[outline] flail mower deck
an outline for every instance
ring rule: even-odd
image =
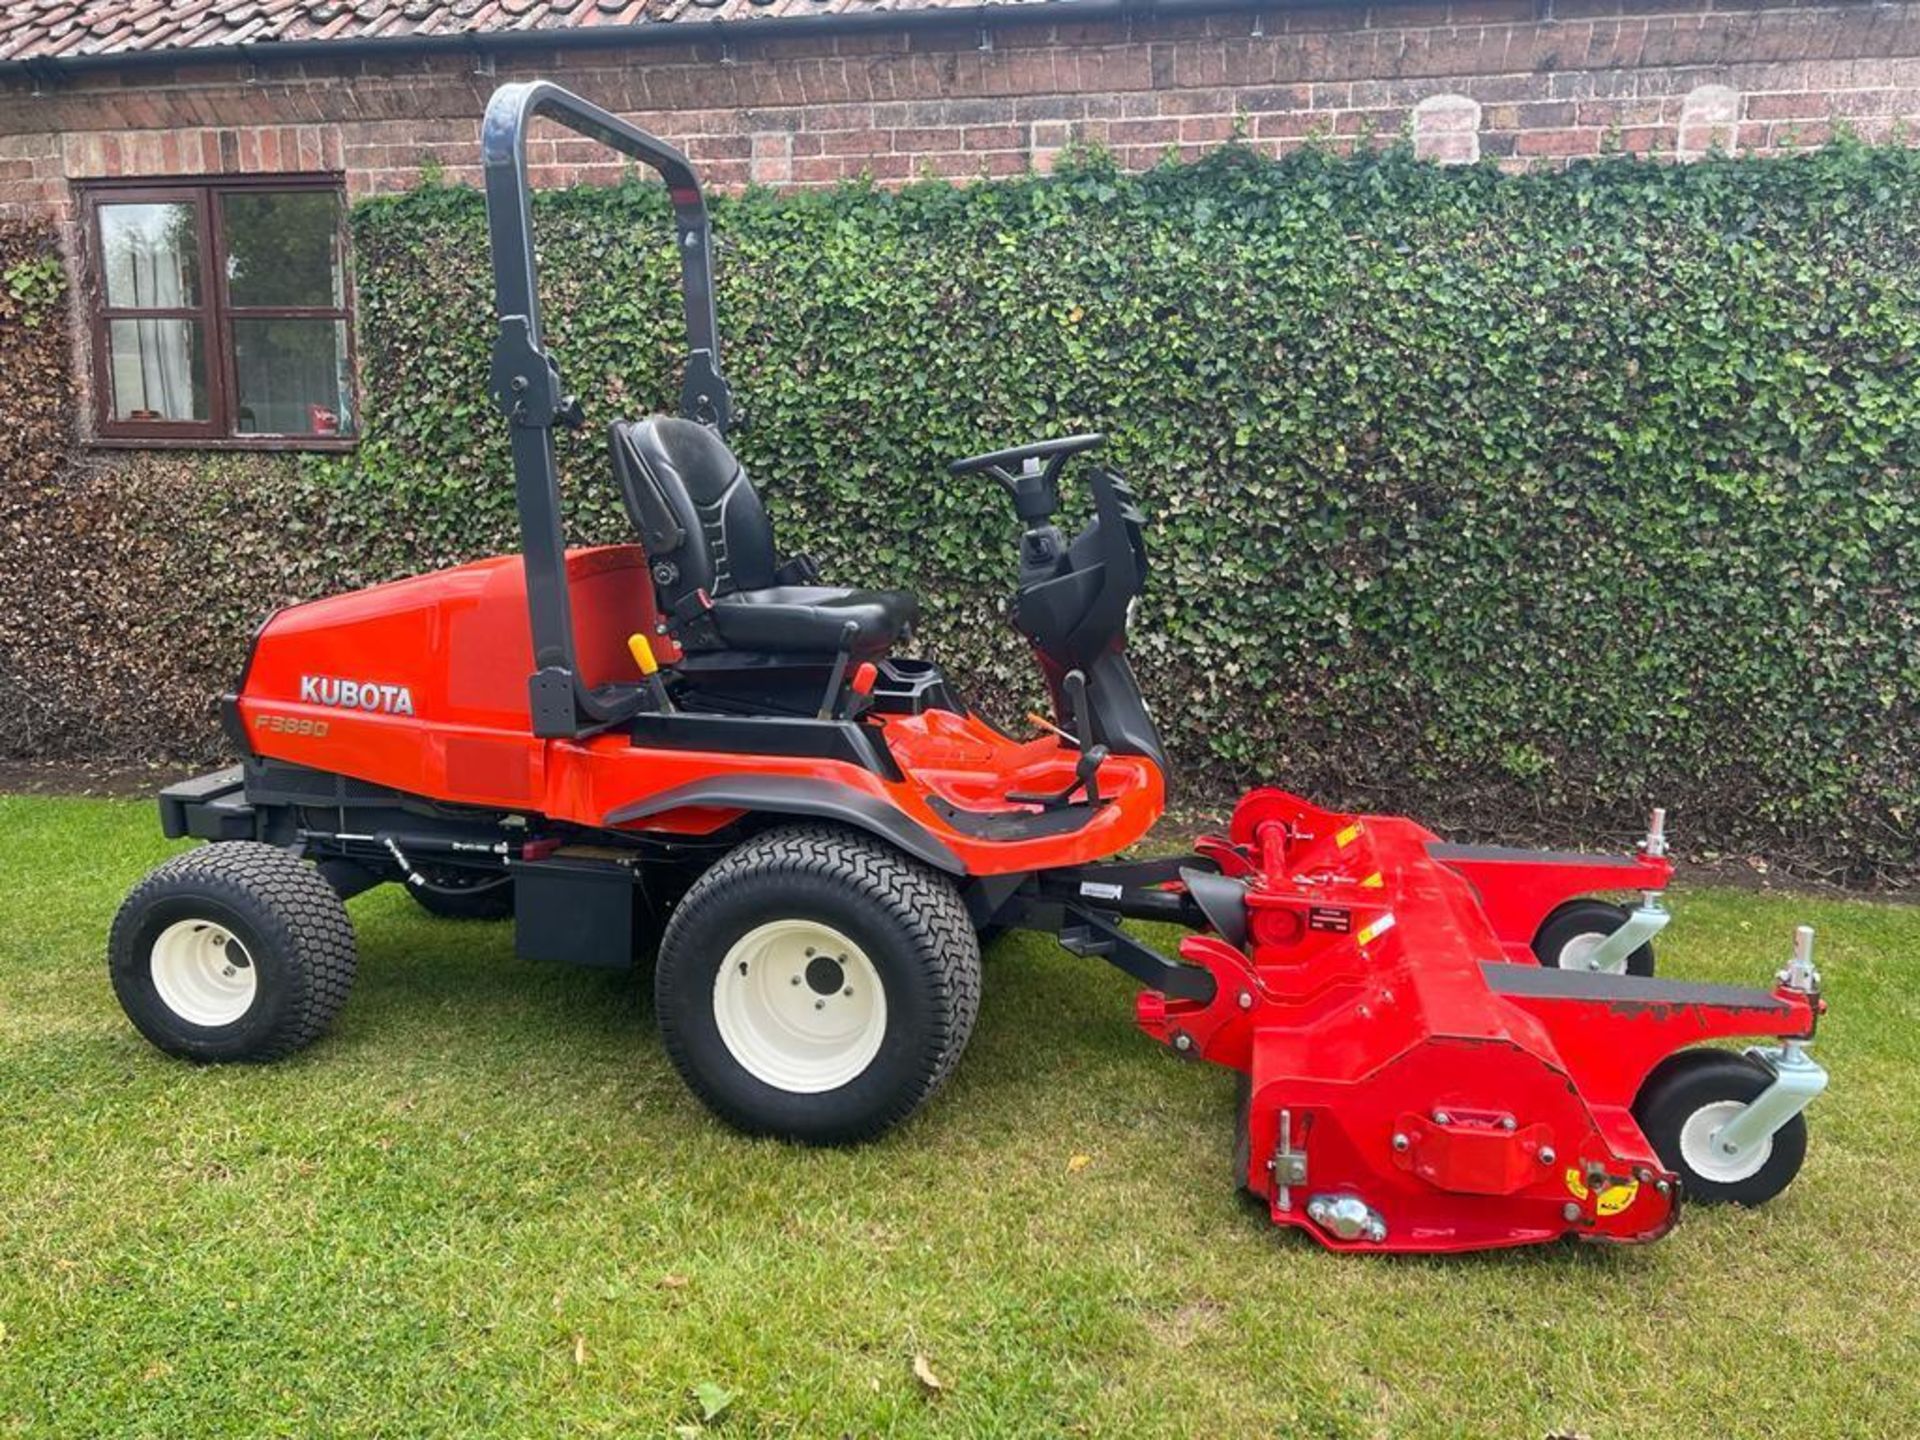
[[[981,933],[1018,925],[1139,979],[1138,1023],[1176,1053],[1243,1073],[1235,1178],[1285,1223],[1336,1249],[1446,1251],[1579,1238],[1650,1240],[1674,1224],[1681,1197],[1759,1203],[1790,1182],[1805,1152],[1804,1108],[1827,1078],[1805,1049],[1822,1008],[1806,930],[1771,993],[1651,978],[1669,868],[1660,813],[1638,855],[1615,858],[1451,845],[1407,819],[1332,813],[1273,789],[1244,796],[1228,831],[1172,859],[1118,860],[1163,814],[1165,751],[1125,657],[1125,621],[1148,576],[1143,514],[1118,474],[1088,469],[1093,516],[1069,539],[1054,523],[1063,471],[1102,436],[1042,440],[954,463],[1003,487],[1021,524],[1013,624],[1034,651],[1053,703],[1031,739],[1007,735],[969,708],[937,665],[904,652],[918,607],[910,594],[832,587],[804,555],[781,559],[753,485],[725,442],[732,402],[719,366],[706,205],[687,161],[662,142],[549,84],[510,84],[495,94],[482,129],[499,327],[490,389],[510,427],[522,552],[282,610],[263,626],[222,717],[242,763],[162,793],[165,832],[208,840],[149,874],[123,904],[108,947],[114,989],[136,1027],[163,1050],[201,1060],[274,1059],[317,1039],[347,997],[357,960],[345,899],[390,881],[442,917],[511,920],[523,956],[621,968],[653,952],[656,1012],[667,1051],[696,1095],[737,1128],[822,1144],[877,1136],[933,1096],[960,1058],[978,1010]],[[634,544],[568,550],[562,533],[552,431],[582,418],[542,340],[523,150],[536,115],[573,128],[659,170],[672,198],[690,336],[680,415],[611,425],[609,467],[635,531]],[[1190,932],[1168,956],[1125,921],[1166,921]],[[1739,1055],[1716,1042],[1774,1041]]]

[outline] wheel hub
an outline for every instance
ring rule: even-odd
[[[151,957],[151,974],[156,992],[163,1003],[181,1019],[193,1025],[216,1029],[237,1022],[252,1008],[258,989],[257,972],[243,944],[228,929],[214,921],[189,919],[170,924],[154,942]]]
[[[757,1080],[790,1093],[816,1094],[846,1085],[865,1071],[879,1050],[886,1031],[887,1006],[878,971],[861,948],[838,929],[812,920],[784,919],[761,924],[731,946],[716,973],[713,1000],[714,1018],[721,1038],[732,1057]]]
[[[1573,971],[1593,971],[1597,969],[1592,957],[1597,953],[1608,937],[1600,932],[1588,932],[1570,938],[1561,948],[1558,968]],[[1624,958],[1608,969],[1608,973],[1627,974],[1627,963]]]
[[[1703,1105],[1688,1117],[1681,1129],[1679,1141],[1682,1156],[1688,1167],[1703,1179],[1721,1184],[1731,1184],[1751,1177],[1764,1167],[1772,1153],[1772,1137],[1731,1155],[1718,1140],[1719,1132],[1748,1106],[1739,1100],[1724,1100]]]
[[[840,963],[834,958],[824,954],[816,955],[808,962],[804,972],[805,983],[818,995],[831,995],[843,989],[845,973]]]

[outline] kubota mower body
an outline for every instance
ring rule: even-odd
[[[1806,936],[1772,994],[1650,980],[1670,868],[1659,814],[1639,855],[1620,859],[1447,844],[1410,820],[1331,813],[1279,791],[1257,790],[1190,856],[1123,860],[1165,808],[1165,750],[1126,655],[1126,620],[1149,577],[1144,513],[1119,474],[1083,464],[1091,514],[1071,535],[1055,525],[1063,473],[1104,438],[1073,434],[973,456],[948,468],[1004,489],[1019,525],[1010,620],[1034,657],[1052,703],[1023,739],[988,721],[912,642],[913,595],[831,584],[808,556],[783,554],[753,482],[726,440],[733,402],[720,366],[706,206],[692,168],[668,145],[554,86],[506,84],[490,103],[482,133],[498,321],[489,391],[511,436],[520,553],[287,608],[264,624],[222,717],[241,762],[162,793],[165,833],[210,841],[153,871],[122,905],[109,945],[112,981],[129,1018],[163,1050],[200,1060],[270,1059],[312,1042],[348,995],[357,956],[345,899],[389,882],[444,919],[511,920],[522,957],[608,967],[651,963],[660,1037],[683,1078],[715,1114],[743,1130],[815,1143],[859,1142],[893,1126],[938,1092],[966,1046],[982,987],[981,938],[1018,925],[1140,980],[1139,1023],[1176,1052],[1244,1072],[1236,1176],[1281,1221],[1337,1248],[1449,1251],[1552,1239],[1650,1239],[1672,1225],[1681,1196],[1759,1202],[1793,1178],[1806,1138],[1800,1112],[1826,1079],[1804,1049],[1820,1006]],[[611,421],[606,471],[632,524],[631,544],[567,547],[551,432],[584,420],[542,335],[524,149],[536,116],[567,126],[659,171],[672,201],[688,343],[679,415]],[[1170,956],[1125,924],[1144,919],[1191,931]],[[1738,1036],[1780,1041],[1745,1058],[1706,1046]]]

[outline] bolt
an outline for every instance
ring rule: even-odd
[[[1238,993],[1237,1002],[1242,1011],[1253,1008],[1254,1000],[1251,992],[1243,989]]]
[[[1410,1142],[1408,1136],[1403,1133],[1395,1133],[1391,1140],[1392,1148],[1398,1152],[1405,1152],[1409,1147]]]
[[[743,961],[738,964],[738,973],[744,976],[748,974],[749,968],[748,963]]]
[[[1503,1130],[1511,1132],[1516,1129],[1517,1123],[1514,1117],[1510,1116],[1502,1117],[1500,1124]]]
[[[1723,1154],[1730,1156],[1738,1154],[1738,1147],[1734,1144],[1730,1142],[1722,1141],[1719,1148]]]
[[[1556,1154],[1552,1147],[1542,1147],[1538,1153],[1539,1164],[1552,1165],[1556,1158]]]
[[[797,974],[790,978],[790,984],[797,987],[802,983],[802,977]]]
[[[1432,1116],[1433,1122],[1438,1125],[1445,1126],[1451,1124],[1451,1118],[1448,1112],[1441,1110],[1435,1110]]]
[[[236,972],[235,967],[230,964],[223,967],[223,974],[227,977],[232,977]]]
[[[1191,1050],[1193,1042],[1190,1036],[1185,1033],[1180,1033],[1174,1037],[1175,1048],[1183,1053]]]
[[[1669,1182],[1665,1180],[1661,1180],[1656,1183],[1656,1189],[1659,1194],[1663,1196],[1668,1195],[1671,1189]]]
[[[1368,1226],[1366,1233],[1367,1239],[1371,1242],[1376,1244],[1383,1243],[1386,1237],[1385,1226],[1378,1222],[1374,1222]]]
[[[846,986],[842,992],[845,997],[852,997],[854,992],[852,986]]]
[[[825,1001],[824,999],[817,999],[815,1002],[815,1009],[820,1010],[824,1009]]]
[[[1636,1172],[1636,1179],[1641,1182],[1650,1182],[1652,1179],[1652,1173],[1647,1167],[1640,1167]]]
[[[1563,1217],[1570,1222],[1578,1220],[1581,1213],[1579,1205],[1569,1200],[1563,1207]]]

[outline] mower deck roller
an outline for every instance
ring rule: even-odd
[[[1759,1203],[1785,1187],[1805,1154],[1804,1108],[1826,1080],[1805,1049],[1821,1007],[1807,934],[1771,993],[1649,979],[1670,869],[1659,813],[1639,854],[1619,858],[1448,844],[1409,820],[1333,813],[1276,790],[1247,794],[1225,833],[1174,859],[1118,860],[1164,813],[1165,752],[1126,655],[1126,620],[1149,575],[1143,510],[1122,476],[1089,461],[1098,433],[1012,445],[949,466],[1003,488],[1019,525],[1012,616],[1052,701],[1031,736],[1010,735],[968,706],[937,664],[912,654],[913,595],[830,585],[809,556],[782,555],[752,480],[725,440],[733,405],[721,366],[706,208],[695,173],[672,147],[552,85],[499,89],[482,128],[498,319],[489,390],[510,433],[521,552],[291,607],[266,621],[221,716],[241,763],[163,792],[165,833],[210,842],[156,869],[126,900],[109,943],[113,985],[134,1024],[162,1050],[201,1061],[275,1059],[316,1040],[348,995],[357,962],[345,899],[396,882],[441,921],[510,920],[523,958],[618,968],[652,956],[661,1040],[693,1092],[733,1127],[818,1144],[858,1143],[897,1124],[934,1097],[961,1058],[980,1006],[980,935],[1025,926],[1140,981],[1139,1024],[1178,1053],[1244,1072],[1236,1177],[1279,1221],[1341,1250],[1460,1250],[1557,1239],[1648,1240],[1672,1226],[1682,1196]],[[528,126],[540,116],[650,165],[667,181],[686,296],[681,415],[610,420],[607,473],[633,525],[632,544],[566,548],[552,431],[584,420],[543,337],[524,154]],[[1091,515],[1072,535],[1055,525],[1066,467],[1080,464]],[[1169,956],[1127,926],[1162,921],[1190,932]],[[1738,1037],[1774,1042],[1745,1056],[1714,1046]]]

